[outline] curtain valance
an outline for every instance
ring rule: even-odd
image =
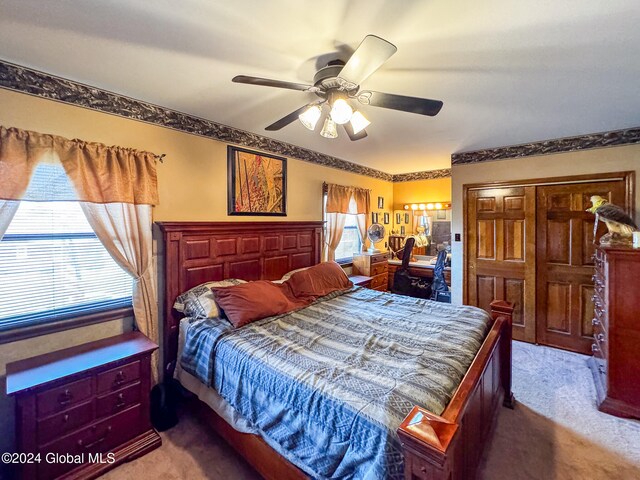
[[[327,184],[327,194],[326,213],[359,214],[368,214],[370,211],[370,191],[366,189],[351,186],[347,186],[332,184]],[[352,207],[355,203],[355,211]],[[353,205],[351,202],[353,198]]]
[[[42,163],[60,163],[76,191],[73,200],[96,203],[121,203],[157,205],[158,199],[156,165],[156,156],[152,153],[126,148],[82,141],[77,139],[71,140],[58,136],[0,126],[0,199],[9,200],[20,200],[26,191],[35,168]]]

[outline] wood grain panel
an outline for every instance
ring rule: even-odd
[[[525,324],[523,310],[525,300],[524,293],[524,280],[520,279],[505,279],[505,298],[508,302],[513,303],[514,308],[513,317],[513,324],[524,326]]]
[[[495,278],[488,276],[477,276],[477,290],[478,306],[483,309],[487,310],[490,309],[490,304],[496,297],[496,293]]]
[[[548,196],[548,200],[546,204],[547,205],[546,210],[549,211],[571,211],[572,203],[571,193],[561,192],[558,193],[553,193]]]
[[[504,199],[504,207],[505,211],[524,211],[525,204],[525,200],[524,196],[506,196]]]
[[[205,258],[210,258],[210,243],[209,239],[201,239],[197,240],[185,240],[185,260],[189,260]]]
[[[482,258],[491,259],[495,258],[495,220],[479,220],[477,223],[477,232],[478,236],[477,249],[477,258]]]
[[[237,242],[236,238],[223,238],[214,240],[215,250],[215,256],[236,255],[237,253]]]
[[[190,267],[185,269],[185,279],[187,283],[195,286],[209,281],[216,281],[224,279],[224,272],[222,263],[217,265],[207,265],[199,267]]]
[[[481,197],[477,199],[476,208],[476,212],[494,212],[496,208],[496,201],[495,197]]]
[[[264,239],[264,250],[267,252],[275,251],[280,249],[280,236],[266,236],[268,237],[263,237]]]
[[[504,255],[504,260],[521,261],[525,260],[525,220],[517,220],[505,219],[503,223],[504,225],[504,246],[505,250]]]
[[[282,256],[272,257],[264,259],[264,263],[265,279],[272,280],[276,280],[282,278],[282,276],[294,268],[289,268],[289,258],[286,254]]]
[[[583,284],[579,286],[580,290],[580,324],[581,326],[580,333],[583,337],[587,337],[591,338],[593,335],[593,326],[592,321],[594,317],[594,304],[592,299],[594,292],[594,286],[590,284],[585,285]]]
[[[252,253],[256,253],[260,251],[260,238],[256,236],[257,237],[242,237],[240,240],[240,246],[241,244],[240,252],[241,254]]]
[[[571,285],[567,283],[547,283],[547,295],[546,322],[545,329],[557,332],[570,333],[570,322],[569,318],[570,300],[570,291]]]
[[[306,267],[314,264],[312,260],[312,252],[300,252],[302,253],[291,254],[291,270]]]
[[[228,278],[237,278],[249,281],[257,280],[261,279],[261,263],[260,259],[252,259],[254,260],[249,260],[234,262],[229,262],[228,267],[229,269],[228,274]]]
[[[567,265],[570,264],[571,244],[570,245],[571,231],[571,225],[569,221],[565,220],[561,220],[559,221],[548,221],[547,226],[547,240],[546,244],[547,248],[546,256],[549,263],[563,264]]]
[[[297,248],[297,235],[283,235],[282,238],[282,249],[284,250],[288,250],[292,249]]]
[[[298,244],[299,248],[311,247],[313,239],[311,235],[307,234],[299,234],[298,237]]]

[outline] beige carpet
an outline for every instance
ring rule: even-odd
[[[517,342],[514,346],[514,393],[518,402],[515,410],[501,409],[495,434],[488,451],[481,478],[485,480],[616,480],[640,479],[640,422],[624,420],[598,412],[595,406],[595,393],[585,357],[545,347],[534,346]],[[163,443],[162,447],[137,460],[121,466],[103,476],[103,480],[138,479],[170,480],[185,479],[250,479],[260,477],[218,437],[183,411],[178,426],[162,435]]]

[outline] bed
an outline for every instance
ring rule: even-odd
[[[178,294],[205,281],[231,278],[276,280],[290,270],[319,263],[321,222],[187,223],[159,223],[163,236],[165,283],[164,351],[167,374],[175,374],[182,384],[200,397],[194,407],[264,478],[416,478],[427,479],[474,478],[500,403],[513,404],[510,386],[511,306],[504,301],[493,302],[491,318],[470,307],[455,307],[358,288],[323,297],[298,312],[260,320],[233,332],[195,319],[185,320],[171,307]]]

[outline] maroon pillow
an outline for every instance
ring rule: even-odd
[[[336,262],[325,262],[295,273],[285,282],[291,289],[292,294],[296,297],[320,297],[339,290],[344,290],[353,286],[353,284],[344,271]]]
[[[291,297],[289,286],[284,284],[277,284],[267,281],[255,281],[228,287],[215,287],[211,289],[217,303],[234,327],[238,328],[254,321],[264,318],[289,312],[311,303],[307,300],[298,300]]]

